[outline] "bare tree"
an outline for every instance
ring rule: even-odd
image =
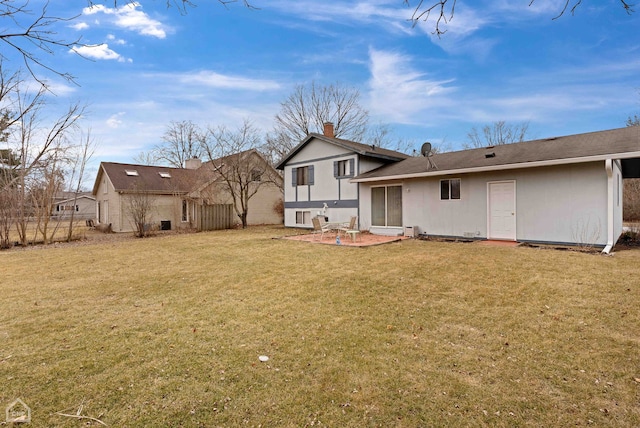
[[[481,134],[475,126],[467,135],[469,142],[464,146],[468,148],[476,148],[499,145],[516,143],[525,141],[527,135],[529,124],[527,121],[520,124],[508,124],[504,121],[498,121],[490,125],[485,125],[482,129]]]
[[[639,117],[636,113],[635,115],[631,116],[628,117],[625,123],[626,123],[626,126],[640,126],[640,115]]]
[[[384,123],[379,123],[367,127],[367,131],[362,142],[372,146],[386,148],[404,153],[408,153],[412,150],[413,142],[407,140],[399,137],[396,137],[393,132],[393,128],[388,124]]]
[[[15,171],[15,167],[19,165],[20,161],[11,149],[2,149],[0,152],[0,189],[2,189],[0,192],[0,249],[5,249],[11,247],[10,232],[13,225],[13,221],[14,215],[13,210],[16,205],[15,201],[17,194],[15,186],[5,186],[5,183],[13,182]],[[2,142],[6,142],[7,135],[3,132]]]
[[[70,48],[80,45],[80,39],[66,40],[58,37],[55,31],[56,24],[70,21],[77,17],[66,18],[49,15],[47,11],[48,2],[36,13],[29,6],[29,0],[0,0],[0,18],[3,25],[0,34],[0,40],[4,45],[20,54],[28,71],[38,82],[43,83],[34,70],[34,66],[56,74],[70,81],[74,79],[72,75],[55,69],[40,58],[38,54],[43,53],[53,55],[57,48]],[[0,53],[0,58],[5,59],[4,55]]]
[[[232,202],[243,228],[247,228],[247,220],[250,207],[249,202],[263,186],[276,184],[279,177],[267,161],[257,149],[260,145],[261,140],[259,131],[247,120],[235,130],[230,130],[224,126],[212,127],[208,129],[210,137],[203,147],[213,169],[214,175],[220,184],[220,188]]]
[[[156,157],[156,155],[153,150],[148,151],[143,151],[139,153],[133,157],[133,163],[143,165],[155,165],[160,161]]]
[[[75,188],[71,190],[74,196],[72,206],[77,206],[78,196],[80,193],[85,176],[85,170],[87,165],[94,153],[97,145],[91,137],[90,129],[86,135],[81,135],[81,141],[79,145],[73,148],[78,151],[73,158],[73,165],[69,179],[70,185],[74,185],[75,180]],[[69,220],[67,238],[67,242],[72,241],[75,224],[74,222],[75,216],[75,208],[71,213]]]
[[[155,199],[151,193],[141,185],[137,185],[131,188],[125,199],[125,210],[134,228],[134,235],[141,238],[147,236],[149,229],[149,221],[153,213],[155,205]]]
[[[275,126],[273,131],[267,138],[267,152],[271,153],[273,159],[280,159],[309,134],[314,132],[321,133],[325,122],[332,122],[334,126],[334,137],[360,141],[366,133],[369,116],[367,112],[360,103],[360,92],[355,88],[336,83],[326,86],[322,86],[312,82],[308,85],[297,85],[292,93],[281,104],[280,112],[275,116]]]
[[[0,30],[0,40],[8,49],[18,53],[21,57],[26,68],[35,80],[42,84],[45,84],[37,69],[42,69],[46,72],[51,72],[69,81],[74,83],[74,76],[67,72],[63,72],[41,58],[40,54],[54,55],[58,49],[63,49],[78,53],[77,47],[90,46],[81,42],[81,37],[73,39],[67,39],[57,36],[56,27],[61,24],[67,24],[77,18],[79,15],[68,17],[53,16],[48,13],[48,2],[36,9],[30,8],[30,0],[0,0],[0,20],[2,26]],[[185,15],[189,8],[197,5],[190,0],[166,0],[167,8],[174,7]],[[113,0],[113,6],[117,7],[123,4],[138,4],[140,0],[127,0],[123,1]],[[234,3],[240,3],[240,0],[217,0],[226,7]],[[242,0],[242,4],[250,8],[255,8],[248,0]],[[87,5],[92,6],[96,3],[92,0],[87,0]],[[0,60],[6,57],[0,49]]]
[[[624,196],[623,205],[623,211],[624,221],[631,222],[640,222],[640,178],[624,179],[624,188],[623,192]]]
[[[61,167],[64,162],[65,148],[60,144],[51,153],[45,161],[41,162],[41,167],[33,170],[29,177],[29,184],[27,185],[31,210],[33,217],[31,220],[34,224],[33,234],[34,232],[33,242],[37,242],[38,234],[44,244],[51,243],[60,225],[60,220],[52,221],[52,202],[56,196],[60,193],[64,185],[64,176]]]
[[[167,163],[171,166],[178,168],[184,168],[186,160],[194,158],[201,158],[205,153],[203,149],[203,143],[205,142],[206,136],[199,126],[188,120],[187,121],[171,122],[162,138],[165,144],[154,146],[152,158],[160,162]]]
[[[412,2],[409,0],[404,0],[404,4],[413,8],[413,13],[410,19],[415,27],[421,21],[426,22],[434,15],[435,25],[433,33],[440,36],[448,31],[443,28],[454,17],[457,0],[444,0],[432,1],[418,0],[414,2],[415,6],[411,6]],[[569,10],[571,14],[574,14],[578,7],[582,4],[582,0],[565,0],[563,5],[556,16],[552,19],[557,19],[564,15]],[[634,13],[633,4],[625,0],[619,0],[621,5],[628,14]],[[529,0],[530,7],[536,0]]]
[[[19,242],[23,245],[28,244],[27,231],[29,216],[33,214],[33,199],[30,199],[31,184],[40,185],[37,179],[39,173],[45,172],[66,144],[66,136],[75,129],[84,109],[77,104],[69,106],[69,110],[51,123],[43,123],[45,103],[45,88],[41,85],[38,91],[32,92],[18,73],[9,76],[0,67],[0,103],[3,107],[2,122],[3,134],[9,151],[17,162],[13,163],[3,175],[4,178],[0,184],[0,192],[12,192],[11,200],[14,205],[9,211],[12,217],[10,221],[16,226]]]

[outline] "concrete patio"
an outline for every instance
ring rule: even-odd
[[[355,235],[355,241],[350,236],[343,233],[340,234],[340,245],[348,247],[364,247],[385,244],[385,243],[396,242],[410,238],[403,236],[387,236],[375,235],[368,232],[361,232]],[[336,232],[326,232],[321,238],[320,234],[311,234],[313,233],[299,235],[287,236],[284,239],[336,246]]]

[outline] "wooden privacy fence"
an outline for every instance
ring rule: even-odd
[[[198,229],[202,231],[229,229],[234,226],[234,210],[232,204],[216,204],[212,205],[200,205],[200,213],[198,221]]]

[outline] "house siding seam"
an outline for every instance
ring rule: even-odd
[[[348,156],[357,156],[357,154],[353,152],[349,152],[351,153],[346,153],[333,155],[324,157],[315,158],[297,162],[287,163],[287,166],[296,167],[301,165],[303,166],[311,163],[318,162],[335,159],[343,159]]]
[[[337,200],[333,201],[329,200],[303,201],[291,202],[285,202],[285,209],[302,209],[306,208],[310,209],[323,208],[325,202],[331,208],[358,208],[358,199],[352,199],[350,200]]]

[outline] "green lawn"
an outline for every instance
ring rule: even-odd
[[[289,232],[280,227],[166,236],[93,245],[0,252],[0,410],[19,397],[32,409],[32,426],[98,426],[96,421],[59,416],[56,412],[96,418],[113,427],[320,426],[341,427],[492,426],[640,426],[640,250],[622,251],[610,256],[544,249],[487,247],[474,244],[429,242],[414,240],[368,248],[351,248],[274,239]]]

